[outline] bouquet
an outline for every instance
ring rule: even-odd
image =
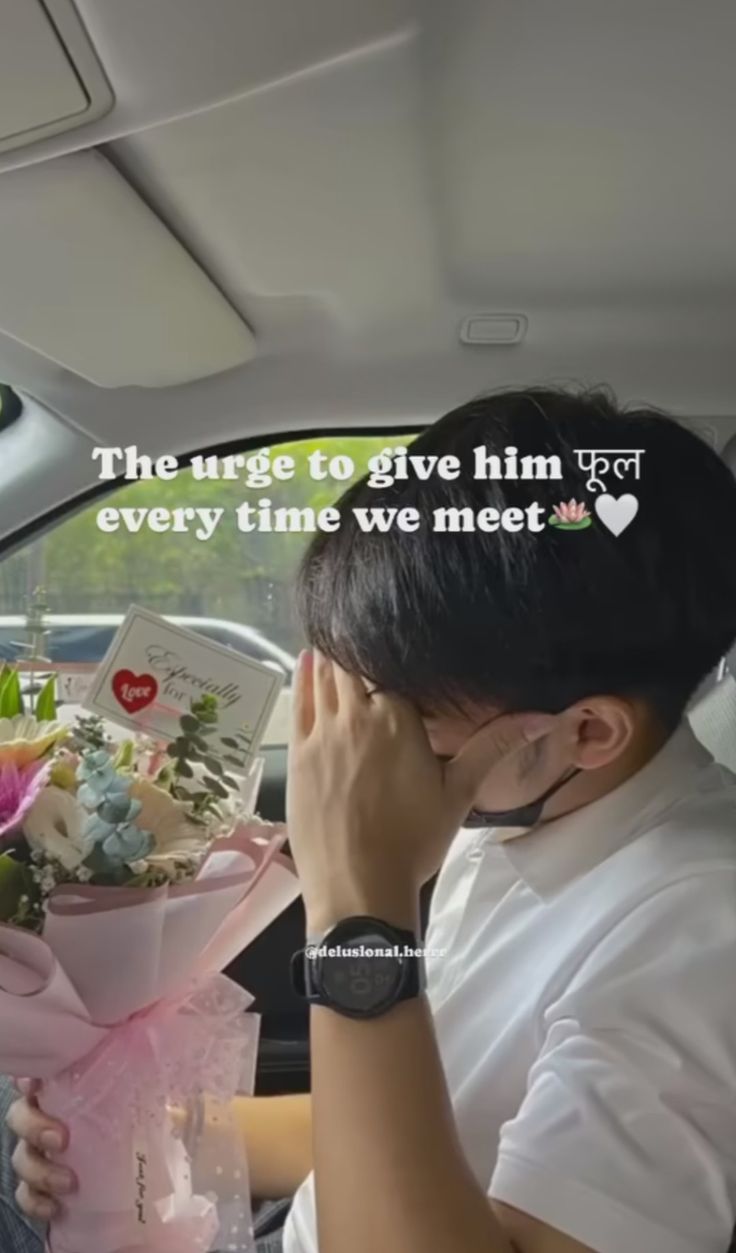
[[[57,722],[52,679],[39,694],[32,714],[25,712],[18,671],[0,670],[0,1072],[42,1081],[44,1109],[70,1127],[70,1147],[63,1160],[78,1176],[79,1189],[49,1231],[50,1253],[198,1253],[215,1249],[246,1253],[253,1247],[247,1164],[230,1112],[234,1094],[253,1090],[258,1024],[250,996],[220,972],[297,894],[296,878],[280,851],[285,829],[265,823],[253,813],[263,760],[250,757],[247,733],[229,740],[226,760],[212,756],[207,742],[219,723],[216,698],[204,696],[180,719],[180,734],[165,746],[140,736],[113,746],[99,718],[79,718],[73,727]]]

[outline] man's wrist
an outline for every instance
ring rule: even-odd
[[[309,937],[322,936],[343,919],[355,916],[366,916],[376,918],[395,927],[419,934],[420,924],[419,893],[383,890],[379,892],[346,892],[306,905],[306,930]]]

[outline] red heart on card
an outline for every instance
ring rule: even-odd
[[[127,712],[132,714],[150,705],[154,700],[158,691],[158,684],[155,678],[149,674],[136,675],[127,668],[114,673],[112,680],[112,690],[117,700]]]

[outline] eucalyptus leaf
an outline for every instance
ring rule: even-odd
[[[188,735],[196,734],[199,730],[200,724],[199,719],[191,714],[185,714],[180,718],[179,722],[181,729]]]
[[[219,760],[211,756],[205,756],[203,759],[203,763],[209,772],[219,778],[224,772],[223,766]]]
[[[219,797],[223,799],[228,799],[229,795],[228,791],[218,779],[211,776],[205,776],[205,781],[213,792]]]

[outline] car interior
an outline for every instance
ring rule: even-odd
[[[191,457],[308,446],[341,453],[396,445],[455,405],[495,387],[547,382],[609,384],[621,399],[668,408],[736,467],[736,170],[730,156],[735,99],[736,8],[729,1],[593,0],[370,0],[0,0],[0,653],[21,647],[30,604],[42,588],[46,613],[76,630],[60,663],[97,664],[105,630],[134,602],[205,631],[218,622],[223,643],[244,627],[275,657],[293,658],[302,644],[290,597],[304,534],[237,535],[206,544],[189,535],[102,536],[93,525],[101,502],[197,504],[221,488],[235,504],[247,495],[241,483],[194,485],[186,468]],[[303,916],[296,902],[237,960],[229,973],[254,993],[263,1018],[258,1091],[297,1092],[309,1087],[307,1015],[289,986],[289,958],[303,938]],[[694,700],[689,714],[696,733],[721,762],[736,770],[736,656],[725,659]],[[99,479],[99,447],[178,457],[184,473],[175,483]],[[288,721],[282,717],[265,738],[266,772],[259,805],[264,818],[283,820]],[[270,484],[259,495],[288,501],[288,485]],[[106,542],[111,560],[95,560]]]

